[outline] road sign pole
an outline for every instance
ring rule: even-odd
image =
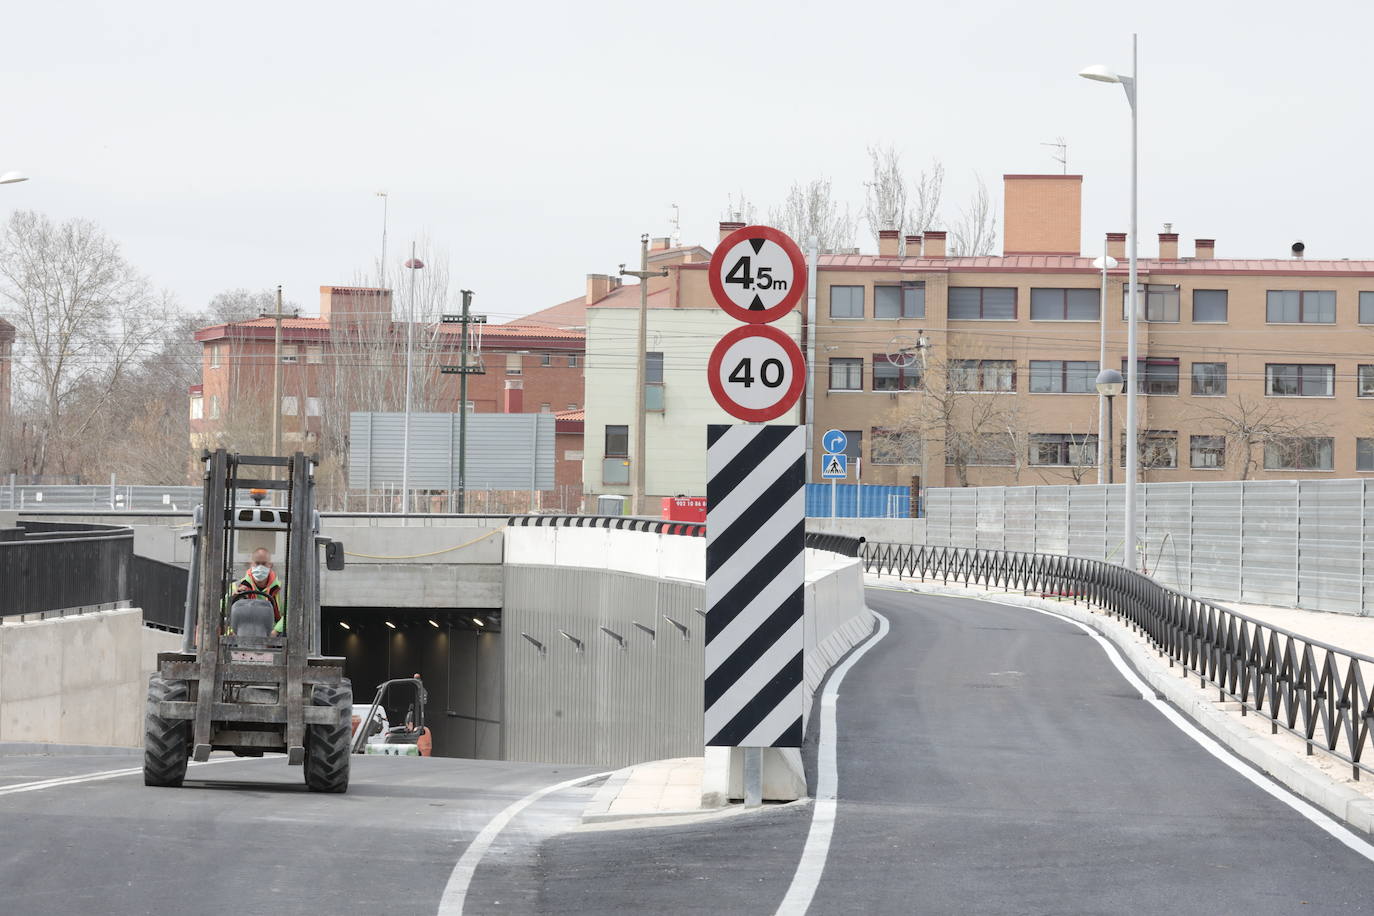
[[[836,479],[832,477],[830,481],[831,485],[830,490],[830,516],[833,520],[836,516]]]
[[[762,747],[745,747],[741,749],[743,753],[743,773],[744,803],[746,808],[754,808],[762,806]]]

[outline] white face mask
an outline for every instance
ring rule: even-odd
[[[256,565],[251,568],[251,574],[254,580],[260,583],[265,582],[268,577],[270,571],[269,567],[262,565]]]

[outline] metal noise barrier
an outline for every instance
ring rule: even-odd
[[[1350,652],[1262,622],[1160,584],[1143,575],[1100,560],[1046,554],[868,542],[861,546],[865,571],[1012,590],[1066,599],[1102,608],[1148,638],[1159,653],[1199,676],[1201,685],[1216,687],[1221,701],[1231,700],[1268,718],[1274,735],[1280,728],[1304,740],[1309,756],[1316,747],[1351,765],[1354,780],[1374,768],[1363,761],[1370,746],[1374,709],[1369,685],[1374,679],[1374,657]]]

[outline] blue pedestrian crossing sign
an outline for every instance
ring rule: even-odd
[[[826,453],[823,459],[821,475],[823,479],[843,479],[847,477],[847,455],[843,454]]]
[[[823,434],[821,442],[824,451],[828,453],[841,453],[846,451],[847,445],[847,436],[843,431],[836,429],[831,429]]]

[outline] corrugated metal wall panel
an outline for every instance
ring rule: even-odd
[[[1297,557],[1297,481],[1251,481],[1244,484],[1240,600],[1260,604],[1294,604],[1296,597]]]
[[[1091,485],[1072,488],[1069,493],[1068,554],[1093,559],[1102,559],[1105,555],[1105,543],[1108,535],[1106,513],[1106,486]]]
[[[1296,601],[1298,605],[1348,613],[1360,613],[1361,584],[1360,542],[1350,534],[1359,531],[1361,524],[1362,494],[1365,482],[1357,480],[1301,481],[1299,488],[1297,520],[1298,528],[1298,568]]]
[[[1068,492],[1070,488],[1066,486],[1046,486],[1036,488],[1036,512],[1035,549],[1041,553],[1063,554],[1068,552]]]
[[[1036,527],[1035,502],[1037,487],[1015,487],[1004,489],[1006,549],[1017,551],[1033,551],[1036,538]]]
[[[1004,503],[1006,487],[982,487],[971,489],[975,504],[975,543],[978,548],[1004,549],[1006,541],[1005,526],[1006,513]]]
[[[555,420],[553,414],[471,414],[467,416],[465,482],[468,489],[547,490],[554,488]],[[375,489],[400,484],[404,450],[404,413],[357,412],[350,415],[349,486],[356,489]],[[412,413],[410,423],[410,486],[420,489],[447,490],[457,488],[458,414]]]
[[[1141,487],[1141,512],[1139,518],[1139,536],[1144,548],[1144,566],[1156,580],[1168,585],[1186,589],[1189,578],[1186,562],[1188,556],[1190,505],[1190,483],[1153,483]]]

